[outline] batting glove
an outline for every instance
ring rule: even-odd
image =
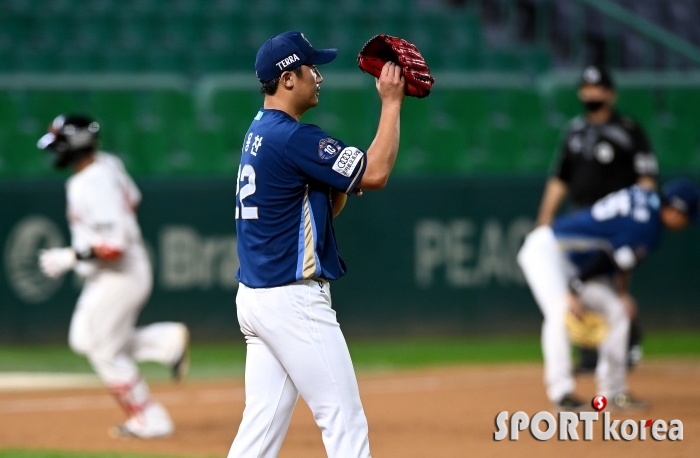
[[[43,274],[50,278],[57,278],[73,268],[77,262],[77,256],[75,250],[72,248],[68,247],[66,248],[54,248],[41,251],[39,257],[39,266]]]

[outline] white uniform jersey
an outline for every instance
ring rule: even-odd
[[[98,152],[93,163],[71,177],[67,182],[67,210],[73,248],[79,253],[88,253],[94,247],[109,248],[122,253],[120,260],[107,262],[97,261],[88,262],[94,267],[122,270],[128,268],[132,263],[147,260],[142,238],[135,211],[141,200],[141,192],[126,171],[122,161],[114,155],[102,152]],[[89,273],[86,263],[82,262],[76,270],[80,273]]]

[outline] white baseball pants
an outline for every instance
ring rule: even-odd
[[[87,278],[72,318],[69,334],[69,345],[75,352],[86,356],[94,369],[129,414],[140,412],[152,402],[146,383],[141,378],[136,362],[151,361],[169,365],[174,364],[182,353],[186,344],[187,332],[184,324],[169,322],[155,323],[136,330],[135,325],[140,311],[149,297],[152,287],[152,273],[149,261],[145,257],[125,264],[121,270],[100,269]]]
[[[367,422],[360,399],[358,387],[347,345],[332,308],[329,283],[307,280],[280,287],[253,289],[240,284],[236,299],[239,324],[247,342],[247,352],[245,376],[246,405],[238,432],[231,447],[228,458],[272,458],[277,456],[287,431],[296,402],[299,395],[307,402],[321,431],[324,445],[329,458],[370,458]]]
[[[550,226],[541,226],[528,235],[518,255],[517,259],[535,299],[544,316],[541,339],[545,370],[545,382],[548,398],[553,402],[557,402],[565,395],[573,392],[575,388],[570,342],[567,334],[564,317],[568,309],[566,298],[568,281],[575,273],[575,268],[567,259],[558,246],[557,241]],[[627,391],[626,380],[626,360],[630,319],[625,310],[624,306],[609,279],[603,277],[586,281],[581,297],[583,305],[603,315],[607,320],[609,327],[609,334],[599,347],[599,361],[596,371],[596,378],[599,393],[609,398]]]

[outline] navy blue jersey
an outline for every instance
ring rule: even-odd
[[[637,186],[633,186],[610,194],[599,200],[592,206],[556,219],[552,225],[554,233],[560,245],[567,253],[569,257],[580,269],[592,255],[602,251],[608,252],[619,269],[628,270],[632,268],[659,245],[663,228],[660,216],[660,200],[657,194]]]
[[[238,177],[236,220],[240,266],[236,277],[245,285],[254,288],[281,286],[305,279],[321,279],[334,280],[346,274],[346,267],[339,254],[332,224],[331,190],[338,190],[348,194],[357,186],[366,167],[365,151],[347,146],[341,141],[332,137],[316,126],[300,123],[282,111],[261,109],[255,117],[244,139]]]

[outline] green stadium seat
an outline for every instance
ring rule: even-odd
[[[667,90],[667,99],[666,104],[667,110],[673,114],[681,123],[688,122],[696,122],[700,117],[700,88],[676,88]]]
[[[544,169],[550,169],[554,155],[560,151],[562,139],[563,131],[547,124],[544,124],[537,134],[540,140],[539,144],[542,149],[543,159],[543,165]]]
[[[31,39],[32,45],[42,50],[58,50],[68,42],[76,26],[75,22],[67,18],[62,18],[58,21],[56,17],[49,16],[47,17],[35,17],[32,26],[29,30],[29,34],[24,36]]]
[[[696,125],[689,123],[683,123],[670,126],[652,125],[649,130],[650,139],[652,146],[658,157],[661,171],[687,171],[691,166],[697,168],[700,163],[700,133]]]
[[[12,165],[7,157],[8,155],[7,151],[13,147],[7,142],[6,137],[8,132],[2,128],[2,124],[0,124],[0,146],[0,167],[0,178],[5,177],[11,177],[13,174]]]
[[[15,129],[18,122],[22,114],[21,104],[22,100],[21,93],[6,91],[0,91],[0,128],[11,130]]]
[[[76,50],[72,48],[66,48],[61,51],[58,56],[60,62],[59,67],[61,71],[70,73],[87,72],[97,72],[101,70],[103,63],[103,59],[102,52],[98,50],[91,51],[83,50]]]
[[[41,133],[37,132],[28,133],[16,130],[11,131],[5,131],[3,135],[3,144],[1,153],[3,165],[4,174],[8,176],[39,176],[48,174],[52,170],[51,165],[51,157],[45,152],[37,149],[36,145]]]
[[[111,16],[105,16],[103,17],[89,17],[74,22],[68,37],[72,41],[73,47],[78,49],[91,50],[99,49],[110,40],[116,29],[116,20]]]
[[[641,123],[644,128],[647,124],[655,121],[657,111],[661,107],[657,101],[657,97],[651,89],[647,88],[620,88],[618,91],[618,99],[617,106],[620,112],[629,116]]]
[[[97,119],[101,125],[100,135],[102,148],[107,151],[117,153],[123,156],[128,168],[142,174],[148,173],[148,164],[143,157],[139,155],[138,146],[141,145],[137,131],[139,119],[139,94],[131,91],[113,90],[115,91],[97,91],[90,94],[88,100],[89,113]]]
[[[68,113],[84,112],[87,108],[84,94],[79,92],[74,92],[43,90],[33,90],[26,93],[26,101],[27,115],[33,119],[41,125],[42,129],[46,126],[58,115]]]
[[[217,50],[200,49],[191,51],[188,57],[189,69],[193,75],[198,75],[212,73],[222,73],[231,70],[231,62],[234,58],[230,53]]]
[[[114,25],[115,29],[111,38],[105,42],[108,48],[114,48],[124,51],[128,50],[137,51],[148,48],[150,44],[156,40],[157,24],[156,19],[149,17],[136,17],[130,16],[116,19]]]
[[[133,175],[139,176],[149,175],[153,176],[171,174],[176,168],[174,162],[171,157],[174,147],[173,133],[162,126],[155,126],[149,128],[118,126],[113,128],[107,127],[103,128],[102,143],[105,151],[115,153],[122,157],[127,168]]]
[[[334,88],[322,88],[320,95],[319,106],[307,112],[303,118],[304,122],[318,125],[332,135],[341,139],[349,144],[364,148],[368,147],[374,137],[379,117],[380,103],[375,91],[364,89],[343,90]]]
[[[0,73],[10,73],[16,71],[15,57],[13,51],[10,49],[0,49]],[[0,36],[0,40],[4,40],[2,36]]]
[[[133,170],[143,174],[144,165],[141,158],[137,156],[134,145],[138,142],[137,136],[133,126],[121,125],[112,125],[102,123],[100,133],[100,149],[108,152],[117,154],[124,158],[125,166],[131,171]]]
[[[289,22],[284,10],[279,10],[276,15],[271,13],[264,16],[265,20],[260,20],[261,16],[252,10],[248,10],[243,17],[246,18],[245,36],[241,45],[245,46],[257,52],[260,46],[269,38],[284,31],[289,30]],[[308,36],[312,43],[317,41],[313,33],[309,31]]]
[[[369,21],[363,16],[356,13],[349,12],[344,14],[343,20],[331,27],[325,28],[321,34],[315,29],[305,34],[311,41],[311,42],[320,46],[335,47],[339,48],[339,54],[337,59],[331,64],[335,70],[356,68],[356,59],[357,53],[369,38],[378,33],[375,21]]]
[[[396,165],[397,171],[410,172],[430,172],[450,170],[452,157],[456,151],[444,147],[444,143],[447,138],[441,138],[431,124],[431,120],[434,109],[434,104],[429,103],[429,99],[422,100],[408,99],[404,103],[404,107],[402,111],[400,152]]]
[[[185,171],[194,173],[207,174],[225,174],[235,176],[240,158],[237,153],[240,149],[241,138],[232,138],[224,129],[214,130],[205,128],[198,124],[192,124],[188,128],[184,128],[178,132],[176,149],[191,158],[191,163]]]
[[[25,16],[19,16],[10,12],[6,13],[0,12],[0,43],[2,45],[4,53],[22,46],[26,38],[27,32],[32,26],[31,20]]]
[[[160,125],[164,126],[168,130],[176,130],[195,123],[196,119],[194,101],[191,93],[187,92],[172,90],[157,90],[144,93],[141,99],[144,112],[154,117],[155,121]]]
[[[137,72],[144,71],[146,67],[146,62],[143,53],[135,50],[124,50],[116,48],[108,48],[103,51],[102,69],[106,71],[117,72],[121,73],[128,72]]]
[[[545,145],[543,139],[547,134],[542,131],[549,130],[545,127],[539,131],[533,130],[525,131],[525,141],[522,153],[516,156],[513,161],[514,170],[518,172],[529,173],[545,173],[550,169],[552,158],[552,148]]]
[[[204,10],[204,4],[208,2],[202,2],[198,0],[174,0],[163,4],[166,8],[161,9],[164,16],[171,16],[176,18],[189,17],[195,17],[201,15]]]
[[[444,91],[435,90],[428,99],[435,99],[447,117],[451,126],[451,130],[457,135],[461,136],[468,140],[468,143],[473,143],[475,139],[480,138],[483,128],[488,127],[491,120],[491,115],[493,111],[488,91],[477,88],[457,88]]]
[[[139,18],[160,16],[159,15],[168,8],[169,0],[122,0],[120,3],[120,13],[125,17],[134,17]]]
[[[520,69],[533,73],[541,73],[552,68],[552,62],[551,53],[548,49],[541,47],[534,47],[525,49],[517,51],[520,58]]]
[[[544,109],[541,98],[538,93],[531,89],[516,89],[508,88],[490,91],[490,100],[495,111],[506,113],[511,117],[514,124],[520,126],[539,125],[545,123],[544,113]]]
[[[103,131],[121,128],[130,129],[137,125],[138,115],[140,114],[139,105],[141,98],[141,94],[133,91],[115,90],[104,90],[102,91],[94,91],[89,94],[87,105],[90,113],[102,124]]]
[[[156,22],[157,47],[165,47],[171,49],[178,49],[183,50],[195,45],[201,41],[203,22],[200,17],[189,17],[185,18],[163,18]]]
[[[483,165],[483,169],[488,171],[509,172],[516,171],[516,164],[524,157],[528,154],[528,143],[525,130],[513,127],[507,128],[494,128],[489,130],[486,143],[487,154],[487,160]]]
[[[244,10],[247,4],[244,0],[210,0],[205,3],[205,7],[201,14],[205,17],[212,18],[231,18],[240,15]]]
[[[109,17],[113,17],[123,8],[123,2],[120,0],[95,0],[87,2],[83,0],[79,0],[75,8],[70,12],[84,20],[91,20]]]
[[[215,17],[207,19],[204,22],[202,34],[200,40],[200,45],[190,50],[195,62],[199,60],[198,57],[201,52],[207,52],[212,55],[216,55],[216,60],[222,61],[222,57],[234,61],[225,63],[225,68],[235,62],[233,53],[240,49],[240,43],[245,41],[246,33],[246,26],[245,19],[239,15],[235,17]],[[214,70],[217,70],[221,64],[214,65]],[[206,58],[201,60],[206,62]]]
[[[404,111],[412,114],[402,116],[402,142],[409,151],[414,148],[414,144],[419,146],[418,150],[422,162],[411,160],[421,166],[416,172],[452,173],[472,171],[479,167],[486,158],[486,136],[489,130],[486,119],[476,120],[472,113],[463,113],[470,110],[455,111],[440,97],[431,96],[427,99],[414,101],[415,106]],[[480,102],[485,102],[483,91],[467,90],[457,90],[463,96],[462,101],[469,99],[472,103],[472,107],[478,107]],[[441,96],[447,95],[441,92]]]
[[[188,55],[179,50],[175,49],[153,48],[145,53],[145,66],[144,70],[148,72],[163,73],[186,73],[189,66],[188,63]]]
[[[571,119],[576,116],[582,114],[583,108],[577,94],[577,88],[575,84],[570,87],[558,87],[553,90],[548,100],[550,109],[553,113],[566,120]]]
[[[249,127],[258,110],[262,107],[263,101],[263,97],[258,90],[251,88],[252,89],[241,90],[223,89],[212,94],[210,109],[210,114],[214,116],[234,138],[239,138],[241,142],[245,133]]]
[[[57,72],[61,67],[59,55],[53,51],[39,51],[25,48],[21,48],[14,51],[15,72],[33,73],[32,72],[40,73]]]
[[[484,68],[497,71],[518,71],[522,70],[521,63],[521,58],[518,52],[513,50],[502,50],[484,49],[481,54],[481,61]]]

